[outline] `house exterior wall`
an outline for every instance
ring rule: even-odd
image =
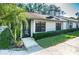
[[[33,33],[37,33],[35,31],[35,27],[36,27],[35,23],[39,21],[45,22],[47,21],[41,20],[31,20],[31,38],[33,35]]]
[[[72,28],[77,28],[77,22],[72,22]],[[66,24],[66,28],[69,29],[70,29],[70,23],[68,21]]]
[[[77,22],[78,27],[79,29],[79,22]]]
[[[46,21],[46,32],[49,31],[55,31],[56,29],[56,22],[52,21]]]
[[[46,26],[45,24],[46,28],[45,32],[50,31],[56,31],[56,23],[61,23],[61,30],[68,29],[69,29],[69,23],[65,21],[65,22],[54,21],[42,20],[31,20],[31,35],[32,37],[33,33],[37,33],[35,31],[35,26],[36,28],[35,23],[39,21],[44,22],[46,22]],[[78,24],[76,22],[72,22],[73,24],[72,23],[72,28],[76,28],[76,24]],[[78,26],[79,28],[79,23]]]
[[[56,23],[61,23],[61,30],[66,29],[66,23],[65,22],[53,21],[41,20],[32,20],[31,23],[31,35],[32,37],[33,33],[37,33],[35,31],[35,26],[36,28],[35,23],[39,21],[44,22],[46,22],[46,28],[45,32],[50,31],[56,31]]]
[[[41,20],[32,20],[31,23],[31,35],[32,37],[33,33],[37,33],[35,31],[35,26],[36,28],[35,23],[39,21],[44,22],[46,22],[46,28],[45,32],[50,31],[55,31],[56,30],[55,26],[56,28],[55,22],[51,21]]]
[[[73,22],[73,27],[71,28],[76,28],[76,22]]]
[[[79,29],[79,25],[78,23],[78,27]]]
[[[65,29],[67,29],[67,22],[63,22],[62,27],[63,31]]]
[[[69,25],[70,27],[68,20],[66,23],[66,29],[69,29]]]

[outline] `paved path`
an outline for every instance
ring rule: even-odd
[[[0,55],[27,55],[29,53],[26,51],[19,51],[7,50],[0,50]]]
[[[22,38],[22,39],[24,43],[24,45],[29,53],[35,52],[40,50],[43,49],[43,48],[38,45],[33,38],[27,37],[29,38]]]
[[[73,55],[74,54],[79,55],[79,37],[76,37],[76,38],[69,40],[63,43],[59,44],[55,46],[52,46],[48,48],[42,50],[31,54],[34,55]]]

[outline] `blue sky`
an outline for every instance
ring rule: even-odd
[[[71,6],[73,8],[79,10],[79,3],[72,3]]]
[[[79,11],[79,3],[56,3],[54,4],[60,7],[61,7],[62,10],[66,12],[67,13],[63,16],[72,17],[76,17],[75,13],[78,11]]]

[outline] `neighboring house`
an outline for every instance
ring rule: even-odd
[[[79,21],[78,20],[66,17],[60,16],[59,17],[55,16],[54,17],[46,15],[42,15],[37,13],[27,12],[26,14],[29,18],[28,23],[29,24],[25,26],[28,26],[26,30],[23,30],[23,35],[24,33],[26,34],[22,36],[24,37],[31,36],[32,38],[33,33],[42,32],[52,31],[61,30],[75,28],[79,28]]]

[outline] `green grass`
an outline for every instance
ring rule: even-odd
[[[67,34],[63,34],[59,35],[46,38],[45,38],[38,40],[37,41],[38,44],[44,48],[46,48],[60,43],[64,42],[68,40],[76,37],[79,36],[79,31],[74,31],[76,32],[72,32]]]

